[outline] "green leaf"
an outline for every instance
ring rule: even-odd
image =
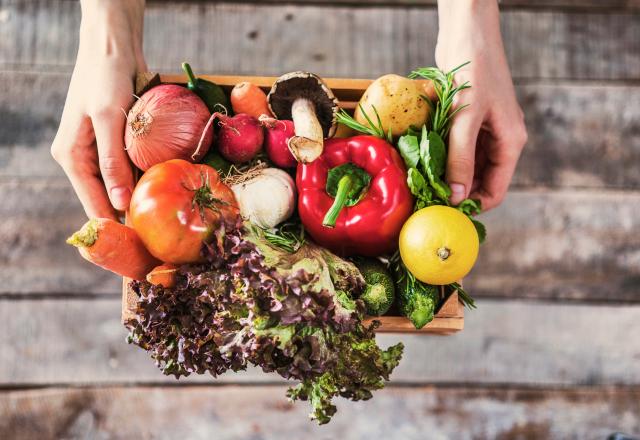
[[[353,180],[347,195],[345,205],[348,206],[352,206],[358,203],[366,193],[366,191],[371,180],[371,176],[363,169],[351,163],[345,163],[345,164],[335,167],[329,171],[327,179],[326,188],[327,193],[336,198],[340,180],[346,175],[350,176]]]
[[[423,175],[415,168],[409,168],[408,173],[407,179],[407,183],[412,194],[419,199],[423,199],[430,200],[432,195],[431,192]]]
[[[429,167],[429,163],[430,159],[429,154],[429,142],[427,130],[425,125],[423,125],[420,140],[419,146],[419,150],[420,162],[422,166],[422,169],[426,171]]]
[[[447,151],[444,142],[438,133],[431,131],[428,135],[429,165],[435,176],[442,177],[445,171],[446,167]]]
[[[397,146],[400,153],[408,169],[416,168],[420,159],[420,149],[417,136],[411,135],[405,135],[399,138]]]
[[[449,203],[449,198],[451,195],[451,190],[449,186],[438,177],[433,175],[430,168],[427,169],[428,175],[431,185],[440,199],[448,205]]]
[[[486,228],[483,223],[473,218],[470,218],[474,225],[478,234],[480,244],[482,244],[486,239]]]
[[[457,209],[469,216],[476,215],[480,214],[481,210],[481,203],[479,200],[471,199],[466,199],[458,204]]]

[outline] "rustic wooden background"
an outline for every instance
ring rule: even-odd
[[[384,344],[403,339],[408,351],[389,386],[367,403],[342,403],[331,425],[319,428],[306,420],[307,405],[286,403],[283,382],[255,371],[214,380],[201,377],[178,381],[163,377],[142,351],[125,343],[126,332],[120,324],[119,279],[87,265],[63,240],[85,220],[71,187],[48,153],[59,120],[75,56],[80,15],[77,1],[0,0],[0,439],[95,438],[224,438],[257,439],[302,438],[485,439],[555,438],[602,439],[617,431],[640,436],[640,21],[639,0],[503,0],[502,27],[507,53],[528,125],[530,138],[505,204],[484,217],[490,236],[467,286],[478,299],[479,309],[468,313],[466,330],[452,337],[380,336]],[[177,71],[180,61],[189,60],[199,72],[275,75],[302,67],[326,76],[373,77],[389,72],[406,73],[413,67],[432,64],[438,22],[433,0],[319,0],[292,2],[149,2],[145,19],[145,52],[150,68],[166,72]]]

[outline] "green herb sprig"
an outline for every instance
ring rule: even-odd
[[[342,109],[337,113],[336,118],[337,122],[342,124],[354,130],[362,133],[380,138],[392,143],[393,137],[390,128],[385,134],[385,131],[381,119],[377,110],[373,105],[371,106],[376,116],[376,123],[373,122],[364,109],[361,104],[358,104],[360,111],[369,124],[367,125],[362,124],[354,119],[349,113]]]
[[[305,236],[304,227],[301,222],[288,222],[272,229],[262,229],[262,233],[265,239],[273,246],[289,253],[295,253],[305,244]]]

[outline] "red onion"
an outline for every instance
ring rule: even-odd
[[[128,114],[124,140],[127,151],[133,163],[143,171],[158,163],[173,159],[181,159],[196,162],[206,154],[213,141],[213,126],[210,122],[210,113],[206,105],[195,93],[181,86],[167,84],[154,87],[145,93],[134,105]]]

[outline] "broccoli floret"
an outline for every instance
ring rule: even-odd
[[[374,316],[380,316],[386,313],[394,302],[395,296],[395,285],[391,276],[383,263],[375,259],[368,259],[355,262],[366,282],[366,287],[360,298],[364,301],[367,314]]]

